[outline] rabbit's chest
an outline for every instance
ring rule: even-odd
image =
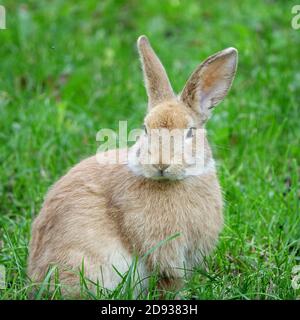
[[[217,182],[214,181],[214,185],[206,185],[206,188],[202,188],[202,192],[195,193],[194,187],[191,191],[188,187],[182,192],[175,192],[179,190],[166,190],[170,192],[158,191],[145,193],[142,189],[134,194],[129,194],[124,211],[123,229],[132,248],[142,254],[151,253],[152,258],[160,264],[167,265],[186,265],[191,266],[198,262],[206,254],[214,247],[223,223],[222,214],[222,202],[221,193]]]

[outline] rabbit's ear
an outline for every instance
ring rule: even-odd
[[[235,75],[238,58],[238,51],[234,48],[228,48],[210,57],[201,64],[193,73],[187,82],[181,94],[180,99],[195,111],[200,114],[203,121],[206,121],[209,117],[211,109],[224,99],[229,90]]]
[[[137,44],[142,64],[144,76],[145,83],[148,97],[148,103],[149,109],[166,100],[174,99],[175,95],[172,88],[165,70],[159,59],[153,50],[146,36],[140,36],[138,39]]]

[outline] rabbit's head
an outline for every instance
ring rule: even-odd
[[[197,67],[188,80],[180,95],[176,95],[172,88],[165,70],[159,59],[151,47],[149,41],[144,35],[138,38],[138,48],[142,64],[146,89],[148,97],[148,112],[144,120],[144,132],[129,152],[128,165],[135,174],[154,179],[178,180],[193,175],[200,175],[209,170],[214,170],[214,163],[205,134],[204,125],[210,115],[211,109],[223,100],[229,90],[235,75],[238,57],[236,48],[228,48],[210,57]]]

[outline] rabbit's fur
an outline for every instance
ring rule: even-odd
[[[95,156],[88,158],[74,167],[53,186],[48,193],[40,213],[33,223],[28,272],[33,281],[42,281],[50,265],[58,265],[60,282],[71,287],[74,293],[78,293],[79,287],[78,271],[84,262],[84,272],[86,277],[106,288],[113,289],[121,279],[115,269],[121,274],[127,271],[135,255],[141,258],[138,263],[138,270],[141,280],[157,269],[160,275],[160,286],[164,289],[175,289],[181,286],[184,273],[201,263],[204,257],[214,248],[223,224],[222,207],[222,197],[209,144],[204,136],[204,169],[186,174],[186,165],[142,164],[140,148],[146,138],[146,133],[129,151],[129,159],[127,164],[127,150],[119,149],[119,163],[114,165],[99,164]],[[237,62],[237,50],[231,47],[210,57],[195,70],[180,95],[175,96],[165,71],[145,36],[141,36],[138,41],[138,47],[141,58],[148,97],[148,113],[144,122],[147,129],[162,128],[170,130],[174,128],[187,129],[191,127],[203,128],[212,108],[226,96],[235,74]],[[179,236],[163,241],[176,234]],[[107,151],[108,156],[113,151]]]

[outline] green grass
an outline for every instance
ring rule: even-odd
[[[239,66],[237,76],[230,94],[216,110],[208,125],[210,140],[213,147],[226,202],[224,215],[226,223],[216,251],[208,260],[206,270],[195,270],[193,278],[187,281],[184,292],[187,298],[208,299],[296,299],[300,293],[291,286],[291,269],[300,262],[300,212],[299,208],[300,142],[299,108],[300,98],[300,32],[291,28],[291,11],[294,1],[178,1],[103,1],[91,0],[76,4],[62,0],[44,1],[24,1],[22,5],[10,0],[5,2],[7,13],[7,30],[0,30],[0,178],[0,263],[7,268],[7,288],[0,291],[0,299],[26,299],[29,294],[26,272],[26,263],[31,222],[40,209],[44,195],[51,184],[82,158],[95,153],[98,146],[95,139],[96,132],[103,127],[117,128],[119,120],[128,120],[129,129],[140,126],[146,109],[146,96],[135,45],[135,41],[140,34],[147,34],[166,67],[175,89],[179,92],[191,71],[206,57],[226,47],[233,46],[239,49]],[[115,299],[132,297],[132,289],[128,276],[123,282],[125,286],[111,293],[98,292],[96,298],[110,297]],[[140,299],[155,298],[155,278],[149,294]],[[38,298],[44,298],[45,284],[40,287]],[[59,291],[47,298],[61,298]]]

